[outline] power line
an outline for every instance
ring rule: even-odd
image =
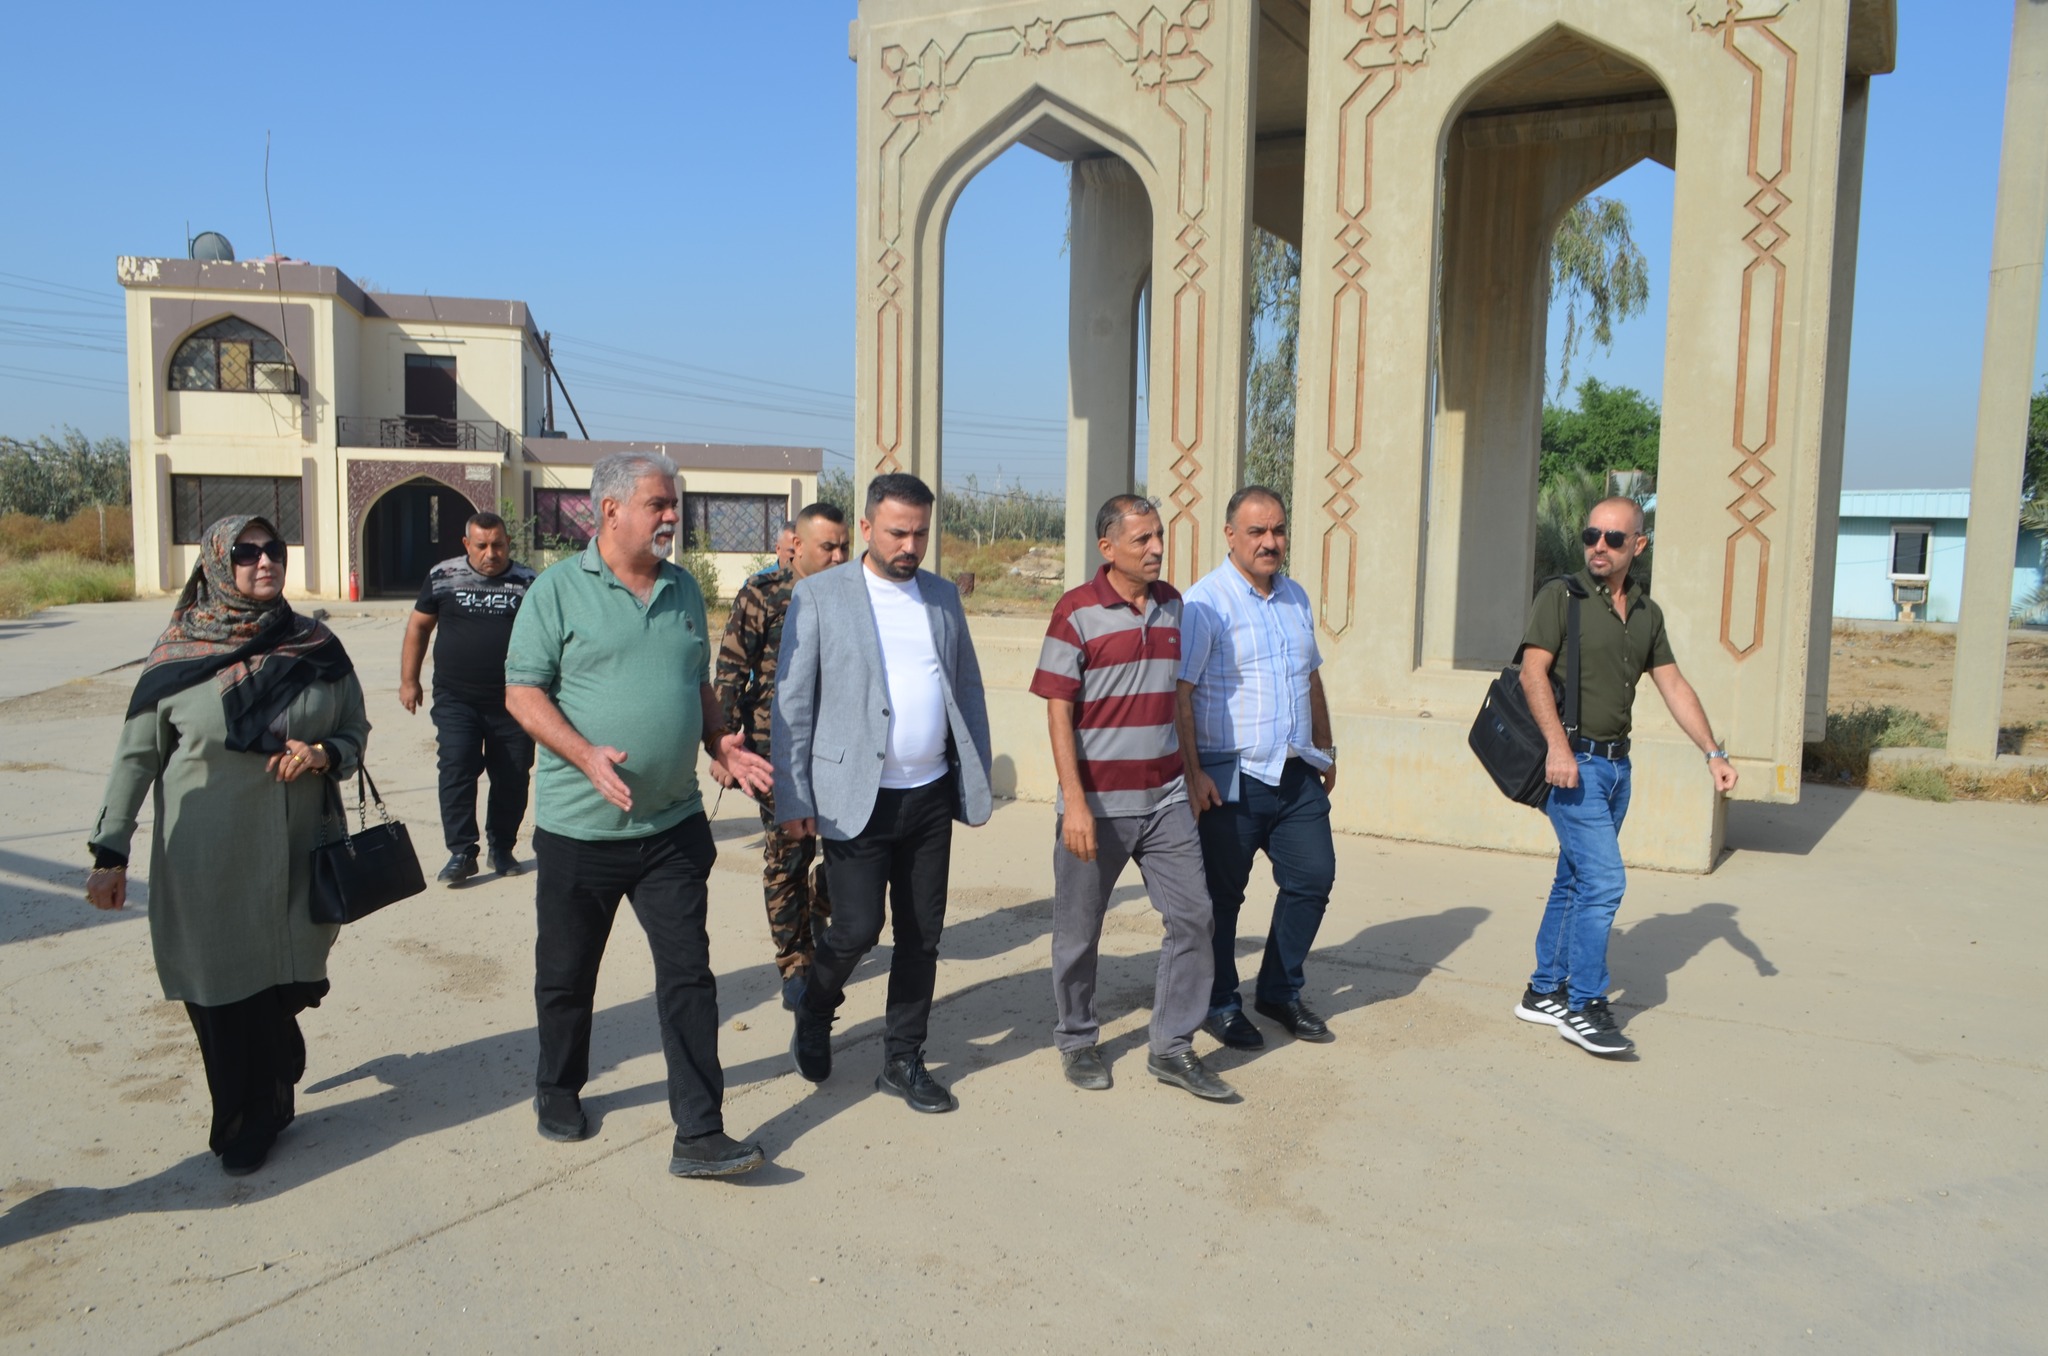
[[[51,385],[67,386],[90,391],[113,394],[126,394],[126,388],[122,384],[101,381],[78,374],[49,372],[45,370],[22,368],[0,365],[0,377]]]
[[[122,302],[101,292],[80,288],[69,284],[0,271],[0,286],[14,287],[22,290],[40,292],[72,301],[86,301],[117,310],[124,308]]]

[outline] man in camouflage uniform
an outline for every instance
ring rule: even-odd
[[[814,503],[801,510],[794,525],[796,548],[789,562],[750,577],[736,594],[717,658],[714,684],[729,729],[746,732],[751,750],[767,757],[770,744],[770,719],[783,622],[796,580],[847,561],[850,539],[843,513],[831,504]],[[764,893],[768,920],[782,982],[784,1007],[793,1010],[807,977],[814,945],[830,910],[817,837],[789,838],[777,823],[771,794],[758,797],[764,830]]]

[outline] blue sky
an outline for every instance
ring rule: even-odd
[[[337,266],[386,290],[523,298],[557,338],[558,358],[594,435],[818,444],[843,456],[850,447],[853,331],[854,68],[845,55],[852,0],[588,7],[359,4],[331,11],[224,3],[198,11],[119,5],[36,6],[9,19],[10,72],[0,97],[8,137],[0,162],[12,210],[0,214],[0,432],[26,437],[68,422],[95,436],[126,434],[116,255],[183,253],[186,227],[223,231],[246,258],[271,252],[263,189],[265,131],[271,135],[270,197],[279,252]],[[1851,488],[1968,483],[2011,8],[2001,0],[1900,0],[1900,70],[1874,84],[1855,319],[1846,479]],[[1066,273],[1063,167],[1015,148],[970,184],[951,220],[947,285],[948,476],[1056,488],[1062,463]],[[1579,370],[1659,395],[1672,178],[1646,164],[1604,190],[1629,202],[1652,266],[1653,306]]]

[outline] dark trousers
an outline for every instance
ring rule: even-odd
[[[430,711],[438,735],[439,791],[445,844],[451,853],[475,853],[479,844],[476,810],[478,777],[488,769],[490,783],[484,835],[491,845],[509,850],[515,841],[528,801],[528,776],[535,759],[535,742],[509,714],[500,695],[495,701],[464,697],[437,688]]]
[[[588,1078],[590,1037],[599,964],[622,896],[630,902],[648,938],[655,970],[657,1011],[666,1061],[671,1115],[681,1135],[697,1135],[722,1130],[723,1075],[717,1052],[718,1007],[707,934],[708,876],[717,855],[706,817],[700,812],[666,831],[635,840],[583,841],[537,829],[533,839],[538,864],[535,998],[539,1039],[537,1091],[579,1093]]]
[[[880,790],[871,819],[856,838],[823,842],[832,908],[829,923],[817,944],[803,1005],[813,1015],[830,1015],[844,1000],[844,985],[862,958],[879,940],[886,912],[892,924],[893,939],[885,1022],[885,1059],[916,1055],[925,1043],[935,987],[937,951],[945,915],[956,792],[952,774],[919,788]]]
[[[212,1108],[209,1146],[217,1156],[238,1139],[267,1141],[294,1118],[296,1086],[306,1070],[306,1045],[296,1017],[308,1007],[317,1006],[329,990],[328,980],[275,985],[234,1003],[210,1006],[185,1004],[200,1046]]]
[[[1273,787],[1240,773],[1240,799],[1203,812],[1198,821],[1208,886],[1214,909],[1214,977],[1210,1004],[1212,1013],[1241,1008],[1235,952],[1237,923],[1257,851],[1266,851],[1278,891],[1255,993],[1262,1002],[1284,1004],[1298,999],[1304,983],[1304,964],[1320,925],[1334,881],[1335,863],[1328,796],[1316,771],[1298,757],[1285,762],[1280,784]]]

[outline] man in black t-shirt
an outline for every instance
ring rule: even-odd
[[[536,572],[511,560],[509,534],[501,516],[481,511],[468,519],[463,538],[465,553],[430,569],[407,627],[401,654],[400,700],[410,714],[417,711],[421,698],[420,672],[429,636],[435,632],[432,718],[438,734],[440,799],[445,842],[452,856],[437,877],[450,887],[479,873],[479,845],[476,804],[478,776],[488,768],[491,782],[484,830],[492,869],[506,877],[521,872],[513,848],[528,799],[528,776],[536,756],[533,740],[508,713],[504,701],[506,655],[517,611]]]

